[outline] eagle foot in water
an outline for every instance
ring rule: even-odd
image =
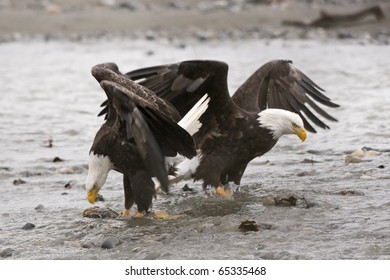
[[[130,215],[130,209],[127,209],[125,208],[122,213],[122,216],[127,217],[131,216]]]
[[[217,196],[226,197],[230,197],[232,196],[232,192],[231,189],[226,189],[222,186],[217,186],[215,192],[216,190],[216,194]]]

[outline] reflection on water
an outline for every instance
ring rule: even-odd
[[[17,42],[0,45],[1,120],[0,125],[1,156],[0,161],[0,250],[7,248],[14,250],[10,259],[48,259],[55,258],[94,259],[157,258],[168,259],[212,258],[246,259],[262,258],[273,259],[339,259],[348,258],[367,259],[390,258],[390,205],[389,194],[390,68],[388,46],[362,45],[357,42],[272,41],[198,42],[177,43],[142,41],[122,41],[110,42],[90,41],[82,43],[58,42]],[[228,202],[203,193],[199,183],[186,182],[194,188],[194,192],[182,192],[182,183],[173,188],[170,196],[159,196],[153,208],[180,215],[177,219],[136,221],[127,219],[89,219],[82,216],[83,210],[89,207],[84,188],[87,169],[86,158],[95,133],[103,120],[96,117],[105,95],[90,74],[91,67],[97,63],[115,61],[123,71],[147,66],[190,59],[217,59],[227,61],[230,66],[229,79],[232,92],[258,67],[270,59],[292,59],[294,64],[327,91],[327,95],[343,107],[329,111],[338,119],[339,123],[329,123],[331,130],[309,135],[305,144],[292,137],[284,137],[273,150],[249,165],[239,192]],[[105,201],[97,204],[121,211],[123,204],[121,176],[113,172],[102,190]],[[305,199],[312,207],[279,207],[263,203],[265,197],[292,196]],[[367,156],[355,164],[345,164],[344,155],[362,147],[368,147],[381,151],[379,155]],[[270,229],[245,234],[237,228],[245,219],[272,225]],[[99,247],[107,235],[115,235],[122,241],[115,250],[103,250]],[[35,229],[27,231],[20,229],[28,222],[35,224]]]

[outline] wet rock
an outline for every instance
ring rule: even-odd
[[[346,163],[360,163],[362,162],[364,158],[371,158],[377,156],[381,154],[380,152],[367,147],[363,147],[362,149],[358,149],[346,155],[345,160]]]
[[[342,195],[344,196],[348,196],[350,195],[355,196],[364,196],[364,193],[359,191],[351,190],[343,190],[336,193],[337,194]]]
[[[256,232],[262,230],[268,230],[272,229],[272,225],[270,224],[261,223],[259,224],[254,221],[252,221],[246,220],[241,223],[239,227],[239,230],[245,233],[249,233],[250,231],[254,231]]]
[[[275,198],[272,196],[264,196],[266,197],[262,197],[261,200],[264,206],[268,207],[269,206],[275,206],[276,204]]]
[[[15,179],[13,182],[14,185],[19,185],[24,184],[27,182],[23,180],[19,178],[20,179]]]
[[[367,151],[365,153],[366,158],[367,157],[375,157],[381,154],[379,151],[371,150]]]
[[[72,186],[70,182],[69,182],[65,184],[64,187],[66,189],[70,189]]]
[[[319,155],[324,154],[324,152],[323,151],[315,150],[309,150],[306,152],[310,154]]]
[[[280,197],[276,196],[268,196],[262,197],[262,202],[264,206],[271,206],[288,207],[309,208],[313,207],[314,203],[309,202],[303,197],[297,197],[294,195],[291,195],[287,196]]]
[[[57,162],[63,162],[64,160],[59,157],[54,157],[52,161],[56,163]]]
[[[247,220],[240,223],[242,224],[239,225],[239,229],[242,231],[246,232],[251,231],[259,231],[259,226],[255,221],[251,221]]]
[[[14,250],[10,248],[7,248],[1,251],[0,252],[0,256],[4,258],[6,258],[12,256],[12,254],[14,251]]]
[[[108,236],[103,242],[101,246],[101,248],[106,249],[111,249],[117,246],[121,243],[119,239],[115,236]]]
[[[311,176],[315,175],[316,172],[313,170],[311,171],[304,171],[297,173],[297,175],[298,177]]]
[[[31,223],[27,222],[29,223],[27,223],[21,228],[24,230],[31,230],[36,227],[35,226],[35,225]]]
[[[185,184],[183,188],[181,189],[185,192],[193,192],[193,188],[191,188],[187,185],[189,184]]]
[[[154,260],[158,259],[161,255],[161,253],[157,252],[153,252],[148,254],[142,259],[145,260]]]
[[[363,158],[365,155],[365,151],[363,149],[360,149],[353,151],[350,155],[354,157]]]
[[[85,241],[81,243],[81,247],[84,248],[89,249],[94,247],[94,246],[93,242],[89,241]]]
[[[380,165],[376,168],[383,169],[386,167],[384,165]]]
[[[45,207],[41,204],[38,205],[34,208],[35,210],[40,212],[44,210]]]
[[[319,163],[319,161],[316,161],[312,159],[305,159],[301,162],[305,163],[314,164],[315,163]]]
[[[105,201],[104,197],[102,195],[98,194],[97,195],[95,200],[96,202],[101,201],[101,202]]]
[[[94,207],[88,208],[83,211],[83,217],[94,218],[116,218],[120,216],[120,214],[109,208],[96,206]]]
[[[294,196],[288,196],[290,197],[275,198],[275,204],[278,206],[284,206],[288,207],[292,206],[296,206],[297,201],[298,199]]]
[[[349,164],[350,163],[360,163],[364,160],[362,158],[355,156],[351,155],[347,155],[345,158],[345,163]]]
[[[62,192],[61,195],[64,195],[62,196],[67,195],[69,194],[66,192]]]

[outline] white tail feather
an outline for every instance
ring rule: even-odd
[[[199,159],[197,156],[190,160],[179,154],[174,157],[166,157],[165,160],[167,167],[171,165],[176,166],[177,164],[178,172],[177,176],[169,176],[169,186],[170,186],[182,180],[189,179],[199,163]],[[178,123],[185,130],[192,136],[200,129],[202,124],[198,120],[207,109],[210,99],[206,93]],[[160,189],[160,184],[154,179],[156,189]]]
[[[178,124],[184,129],[192,136],[193,135],[200,129],[201,125],[199,121],[199,119],[203,113],[207,110],[210,99],[209,99],[207,94],[205,94],[191,109],[179,122]]]

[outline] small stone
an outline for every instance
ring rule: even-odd
[[[5,258],[8,257],[12,256],[12,254],[14,251],[14,250],[10,248],[7,248],[0,252],[1,257]]]
[[[54,157],[53,162],[64,162],[62,161],[64,160],[59,157]]]
[[[116,237],[114,236],[110,236],[106,238],[103,242],[101,246],[104,249],[111,249],[119,245],[120,244],[120,240]]]
[[[84,248],[85,248],[89,249],[94,247],[94,244],[90,241],[85,241],[81,243],[81,247]]]
[[[142,259],[145,260],[155,260],[157,259],[162,255],[158,252],[153,252],[148,254]]]
[[[312,159],[308,159],[306,158],[301,162],[305,163],[314,164],[315,163],[319,163],[319,161],[316,161]]]
[[[36,227],[35,226],[35,225],[31,223],[27,223],[21,228],[24,230],[31,230]]]
[[[380,165],[376,168],[383,169],[386,167],[384,165]]]
[[[44,210],[44,206],[41,204],[37,205],[34,209],[37,211],[41,211]]]
[[[190,188],[186,183],[182,189],[184,192],[192,192],[193,190],[193,188]]]
[[[97,194],[95,201],[96,202],[100,201],[103,202],[105,201],[103,196],[99,194]]]
[[[243,222],[239,225],[239,228],[240,230],[245,232],[250,231],[259,231],[259,226],[255,221],[251,221],[247,220]]]
[[[25,184],[27,182],[23,180],[19,178],[20,179],[15,179],[13,182],[14,186],[15,185]]]
[[[65,184],[64,187],[66,189],[70,189],[72,187],[70,182],[69,182]]]

